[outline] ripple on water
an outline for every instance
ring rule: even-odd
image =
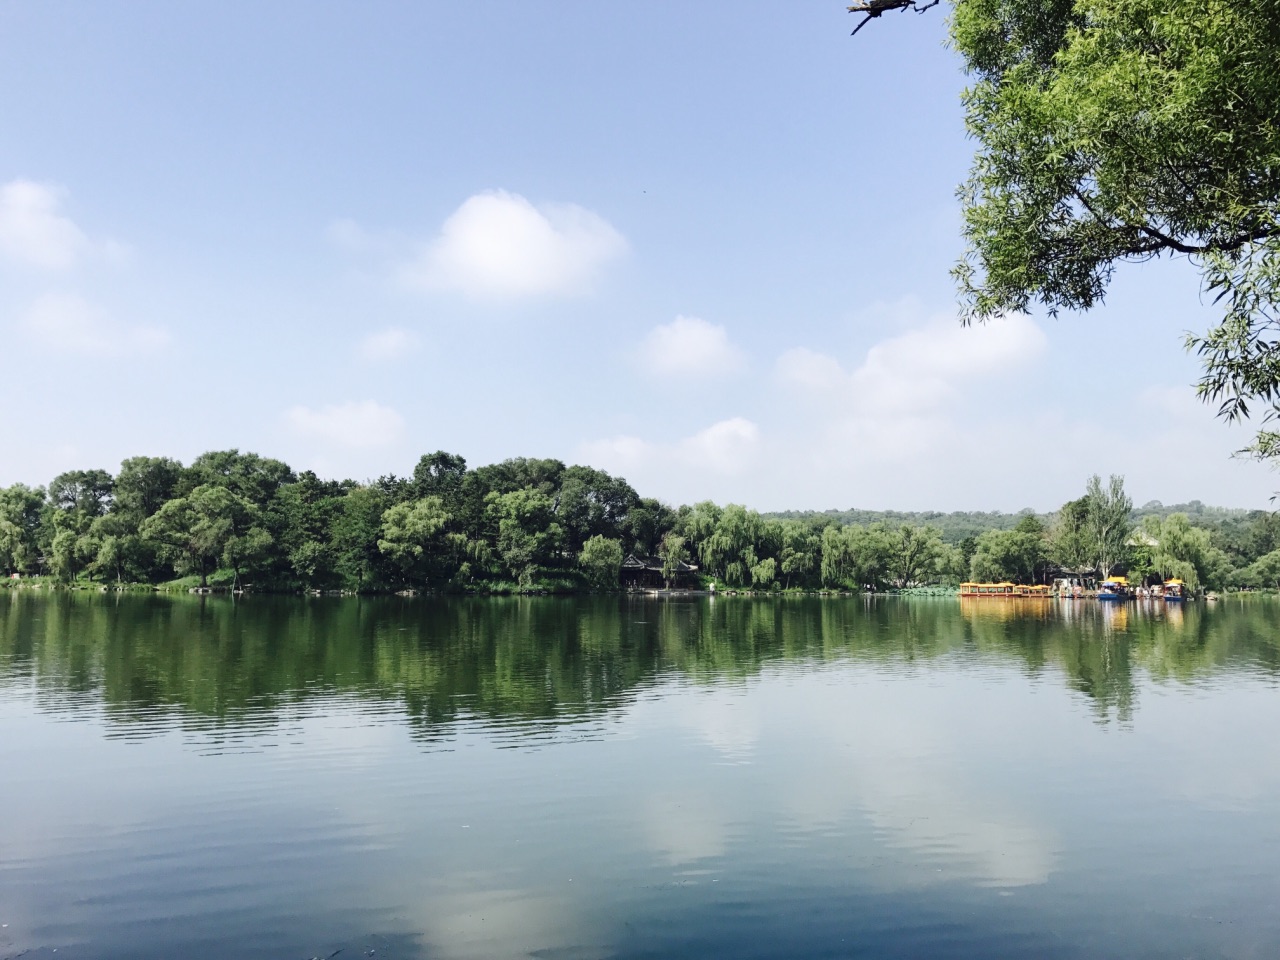
[[[1267,956],[1280,941],[1280,767],[1267,732],[1278,724],[1276,606],[1186,612],[1183,619],[1066,617],[1004,618],[947,604],[723,600],[664,606],[603,601],[310,606],[262,599],[237,607],[172,605],[162,631],[150,606],[73,604],[60,623],[0,636],[0,748],[6,816],[0,819],[0,952],[92,957],[326,957],[336,950],[413,958],[432,956]]]

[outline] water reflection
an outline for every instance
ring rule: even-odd
[[[851,659],[903,664],[949,657],[983,657],[1038,673],[1049,669],[1091,700],[1100,718],[1132,719],[1137,669],[1163,680],[1193,681],[1229,667],[1274,675],[1280,667],[1275,607],[1265,602],[1225,602],[1217,606],[1028,601],[760,600],[722,598],[714,602],[529,599],[439,601],[177,598],[0,592],[0,683],[32,682],[48,708],[67,712],[102,704],[123,735],[143,736],[176,720],[196,729],[269,727],[282,708],[341,693],[403,712],[426,743],[446,738],[458,723],[481,721],[506,728],[514,741],[555,735],[561,727],[597,719],[670,672],[699,682],[756,676],[769,663]],[[720,705],[709,703],[700,727],[730,761],[749,755],[753,731]]]
[[[0,593],[0,797],[0,955],[113,958],[175,956],[567,957],[1272,955],[1280,944],[1280,761],[1262,731],[1278,723],[1276,604],[1173,607],[836,600],[633,601],[628,599],[451,601],[138,598]]]

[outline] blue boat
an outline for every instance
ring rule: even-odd
[[[1163,585],[1163,597],[1166,602],[1183,602],[1187,600],[1189,592],[1184,581],[1175,578],[1167,581]]]
[[[1104,580],[1099,586],[1097,599],[1101,601],[1126,601],[1132,598],[1132,592],[1125,577],[1114,577]]]

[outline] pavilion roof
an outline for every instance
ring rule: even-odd
[[[660,558],[640,557],[630,553],[622,563],[622,570],[639,570],[652,571],[661,573],[663,569],[663,564]],[[676,569],[678,573],[697,572],[698,566],[681,561]]]

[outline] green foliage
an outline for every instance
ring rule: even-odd
[[[939,531],[931,527],[918,528],[903,524],[895,530],[884,530],[884,561],[888,577],[897,587],[907,587],[936,580],[938,572],[938,564],[943,555],[943,545]]]
[[[934,511],[878,511],[850,509],[819,511],[786,511],[764,514],[765,518],[798,523],[819,530],[833,524],[844,526],[869,526],[880,524],[890,527],[906,525],[915,527],[928,526],[937,529],[944,542],[959,545],[990,529],[1012,529],[1022,517],[1030,513],[1029,509],[1014,513],[969,511],[944,512]]]
[[[776,580],[777,564],[774,558],[770,557],[763,560],[753,566],[750,571],[752,586],[757,589],[768,589],[775,585]]]
[[[689,556],[685,538],[672,530],[664,536],[659,547],[658,555],[662,562],[662,571],[664,579],[668,584],[676,577],[682,566],[688,562]]]
[[[824,529],[822,535],[821,579],[824,586],[860,589],[864,587],[879,588],[886,584],[885,561],[888,548],[881,526],[864,527],[854,526],[839,527],[833,525]]]
[[[624,557],[621,541],[597,534],[586,541],[579,555],[579,565],[590,583],[600,589],[615,589],[619,581],[619,574]]]
[[[1042,533],[1027,529],[1016,529],[1012,531],[989,531],[978,538],[975,551],[970,562],[970,579],[979,582],[1002,582],[1035,583],[1044,558],[1044,542]]]
[[[1105,578],[1113,569],[1124,561],[1132,525],[1131,519],[1132,501],[1124,491],[1122,476],[1112,475],[1106,488],[1102,487],[1100,477],[1095,474],[1089,480],[1085,497],[1084,526],[1087,548],[1094,564]]]
[[[1280,332],[1275,308],[1280,299],[1280,73],[1280,6],[1272,0],[963,0],[955,5],[950,36],[974,81],[964,95],[968,129],[978,146],[969,178],[961,190],[969,252],[955,271],[971,320],[985,321],[1041,303],[1051,311],[1087,309],[1102,301],[1118,264],[1167,256],[1190,256],[1225,313],[1221,325],[1188,342],[1205,360],[1200,392],[1230,418],[1244,417],[1255,399],[1265,405],[1267,421],[1280,413]],[[1280,434],[1263,429],[1252,449],[1263,458],[1280,455]]]
[[[189,495],[170,500],[142,524],[139,531],[142,538],[156,544],[179,574],[198,574],[203,587],[207,582],[208,574],[227,549],[236,539],[248,533],[256,514],[253,504],[225,487],[206,484],[194,488]]]
[[[1088,498],[1082,498],[1065,503],[1057,513],[1050,529],[1047,549],[1049,558],[1066,571],[1081,572],[1091,567],[1093,559],[1088,532]]]
[[[377,587],[381,579],[383,556],[378,545],[383,514],[389,505],[388,496],[378,486],[364,486],[352,489],[343,497],[340,508],[335,515],[329,541],[332,550],[335,570],[347,587],[358,591]]]
[[[113,481],[111,475],[104,469],[70,471],[59,475],[50,482],[48,489],[48,500],[55,509],[81,516],[96,517],[106,512],[112,497]]]
[[[0,488],[0,570],[7,575],[33,573],[38,569],[39,551],[39,535],[43,509],[45,504],[45,491],[41,488],[30,488],[20,483],[7,488]]]
[[[804,583],[810,580],[818,569],[822,552],[822,538],[809,524],[795,520],[781,522],[781,548],[779,561],[785,589],[794,583]]]
[[[164,503],[171,499],[183,479],[184,473],[182,465],[176,461],[166,458],[134,457],[124,461],[114,481],[114,510],[134,516],[138,522],[156,513]]]
[[[1280,548],[1260,557],[1243,569],[1235,572],[1230,579],[1233,585],[1242,587],[1280,589]]]
[[[555,520],[556,504],[550,495],[535,488],[525,487],[505,493],[491,492],[487,498],[488,512],[497,527],[497,553],[507,573],[525,589],[531,586],[540,567],[549,566],[562,540],[563,530]]]
[[[429,584],[434,574],[439,575],[445,548],[444,531],[451,518],[445,509],[442,498],[438,496],[427,496],[415,501],[395,504],[382,515],[381,536],[378,541],[378,549],[401,569],[405,582],[413,584]]]
[[[1187,515],[1176,513],[1163,518],[1148,516],[1143,519],[1141,530],[1150,543],[1151,568],[1165,579],[1175,578],[1182,579],[1193,589],[1205,586],[1216,589],[1222,588],[1230,577],[1229,561],[1224,551],[1214,546],[1209,531],[1192,526]]]
[[[616,588],[622,560],[629,552],[660,563],[668,584],[691,563],[702,580],[755,590],[933,588],[965,579],[1043,581],[1059,568],[1080,572],[1108,561],[1133,573],[1160,572],[1212,587],[1266,583],[1269,568],[1259,559],[1280,549],[1280,517],[1269,513],[1219,510],[1195,502],[1178,511],[1153,502],[1134,512],[1117,476],[1105,487],[1095,476],[1085,497],[1066,504],[1049,521],[1034,514],[917,514],[943,518],[938,524],[883,520],[844,524],[841,513],[761,514],[742,505],[705,502],[676,509],[638,495],[625,481],[589,467],[522,458],[469,470],[461,457],[439,451],[421,458],[410,480],[389,475],[366,484],[328,480],[268,458],[233,450],[204,454],[189,468],[163,457],[126,459],[116,477],[99,470],[62,473],[46,490],[18,485],[0,489],[0,573],[47,576],[69,583],[86,581],[240,587],[261,591],[345,589],[369,593],[411,588],[485,593]],[[970,529],[982,517],[997,526],[950,542],[946,530]],[[1144,529],[1131,537],[1133,518],[1143,518]]]

